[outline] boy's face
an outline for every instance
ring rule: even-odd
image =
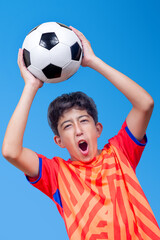
[[[90,161],[99,154],[99,152],[97,148],[97,138],[101,135],[102,129],[102,124],[100,123],[95,124],[95,123],[92,117],[88,114],[86,110],[80,110],[73,108],[64,112],[60,119],[59,118],[58,127],[59,136],[55,136],[54,139],[56,144],[63,148],[66,148],[70,154],[72,162],[73,161],[77,161],[88,162]]]

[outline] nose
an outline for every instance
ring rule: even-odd
[[[81,136],[83,133],[82,129],[80,125],[81,124],[76,123],[78,124],[75,124],[75,135],[77,136]]]

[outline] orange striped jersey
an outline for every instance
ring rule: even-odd
[[[31,184],[40,190],[53,200],[64,220],[68,235],[70,240],[97,240],[101,239],[118,240],[160,240],[160,230],[152,211],[135,174],[135,170],[147,141],[145,136],[142,142],[137,141],[128,128],[125,122],[117,135],[108,141],[110,142],[105,145],[100,155],[88,163],[83,163],[78,161],[64,160],[58,157],[51,159],[47,159],[44,155],[39,155],[39,174],[38,179],[34,179],[27,177]]]

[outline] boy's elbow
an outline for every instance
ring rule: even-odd
[[[2,147],[2,151],[1,149],[3,157],[6,159],[10,157],[11,155],[11,153],[6,145],[6,144],[3,143]]]
[[[154,101],[152,97],[150,96],[152,95],[147,94],[143,96],[138,103],[136,107],[139,111],[140,109],[140,112],[147,113],[152,113],[154,106]]]
[[[4,158],[11,162],[13,160],[17,159],[19,154],[18,153],[18,152],[11,148],[6,144],[3,143],[2,148],[2,154]]]
[[[145,108],[143,109],[147,112],[152,112],[154,107],[154,102],[153,98],[149,95],[146,101]]]

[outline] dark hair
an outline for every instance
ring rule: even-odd
[[[88,114],[92,117],[95,123],[95,125],[98,121],[98,115],[96,106],[92,98],[91,98],[84,93],[82,92],[74,92],[67,94],[63,94],[51,102],[48,108],[48,122],[51,128],[55,135],[59,135],[58,130],[58,122],[61,116],[63,115],[64,111],[68,110],[72,108],[76,108],[82,110],[86,110]]]

